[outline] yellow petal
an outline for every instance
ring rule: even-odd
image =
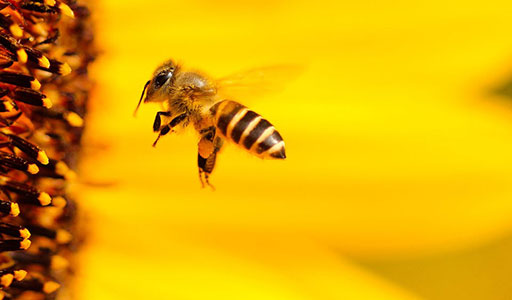
[[[509,107],[488,92],[495,83],[502,82],[509,72],[512,47],[506,40],[509,28],[507,11],[511,4],[485,5],[457,1],[407,5],[378,1],[371,3],[323,1],[312,3],[262,1],[253,5],[231,1],[216,4],[147,2],[147,11],[119,0],[105,3],[104,22],[98,38],[108,55],[93,73],[100,85],[88,119],[87,144],[102,153],[87,155],[80,168],[87,182],[112,187],[84,191],[87,206],[96,214],[92,225],[96,238],[87,253],[85,298],[135,298],[239,299],[241,294],[250,299],[408,299],[410,284],[397,287],[386,280],[401,282],[422,278],[421,270],[395,277],[383,271],[378,278],[344,260],[341,253],[363,260],[411,257],[473,249],[510,231],[512,184],[512,114]],[[197,137],[193,134],[170,134],[162,138],[156,148],[150,147],[156,136],[151,129],[158,107],[144,104],[135,120],[131,115],[144,85],[158,64],[171,57],[192,68],[202,70],[217,78],[242,70],[277,63],[305,63],[304,73],[281,92],[251,103],[236,99],[270,120],[286,140],[287,160],[278,162],[255,159],[235,146],[226,144],[210,179],[217,191],[202,190],[197,179]],[[441,283],[424,279],[417,290],[437,291]],[[187,24],[187,30],[169,26],[169,10],[184,12],[173,16],[173,24]],[[454,278],[465,278],[456,267],[451,267]],[[485,289],[484,284],[468,280],[475,289]],[[432,270],[432,276],[449,271],[439,268]],[[115,272],[105,272],[105,266],[115,266]],[[145,26],[129,26],[135,19]],[[490,271],[496,279],[502,273]],[[447,287],[453,295],[457,287]]]

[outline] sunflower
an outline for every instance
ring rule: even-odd
[[[509,3],[433,2],[429,4],[381,1],[349,3],[323,0],[312,3],[292,1],[260,1],[253,3],[234,1],[107,1],[99,3],[48,1],[6,1],[1,11],[0,110],[0,175],[1,249],[0,281],[3,298],[28,299],[346,299],[506,299],[511,295],[507,279],[511,273],[511,165],[510,56],[512,45],[504,39],[510,28]],[[263,161],[227,144],[210,179],[216,190],[202,189],[197,178],[197,137],[191,133],[165,135],[154,149],[151,145],[156,137],[150,128],[158,108],[144,104],[136,119],[131,116],[144,85],[157,65],[170,58],[217,78],[252,68],[290,63],[300,65],[303,72],[283,83],[279,92],[266,94],[237,94],[235,100],[261,113],[279,128],[288,148],[286,161]],[[91,78],[97,83],[90,98]]]

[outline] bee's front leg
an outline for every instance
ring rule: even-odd
[[[166,125],[161,128],[159,128],[160,131],[158,136],[154,143],[153,142],[153,147],[155,147],[160,137],[170,132],[172,128],[178,125],[188,118],[189,114],[188,113],[184,113],[179,115],[174,118]],[[159,116],[157,112],[157,117],[159,120]]]
[[[153,126],[153,131],[156,132],[160,130],[161,124],[161,116],[171,116],[171,112],[167,111],[158,111],[156,115]]]

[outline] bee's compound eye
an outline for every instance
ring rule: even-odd
[[[170,73],[161,73],[157,75],[154,80],[155,84],[155,87],[158,88],[165,84],[166,82],[169,78]]]

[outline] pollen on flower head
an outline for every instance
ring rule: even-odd
[[[77,202],[68,192],[68,183],[77,176],[75,172],[84,122],[90,82],[87,69],[96,54],[92,38],[93,34],[89,18],[90,12],[83,2],[88,0],[68,1],[45,0],[39,1],[11,0],[0,5],[0,19],[3,29],[0,33],[0,122],[0,233],[2,237],[0,241],[0,298],[25,299],[30,294],[32,299],[54,299],[72,274],[70,257],[80,240],[75,232],[76,226]]]

